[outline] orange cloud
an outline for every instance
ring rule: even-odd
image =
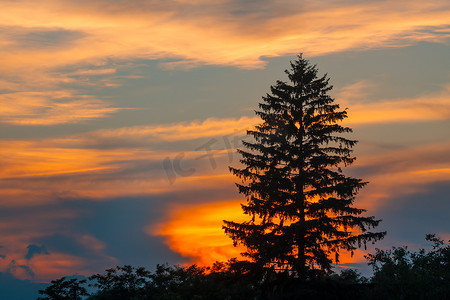
[[[230,162],[230,156],[236,156],[234,138],[245,132],[256,119],[243,117],[239,119],[209,119],[202,122],[182,123],[154,126],[140,126],[110,130],[101,130],[59,138],[38,139],[26,141],[22,140],[0,140],[0,162],[2,166],[0,173],[0,196],[2,205],[39,205],[63,198],[72,199],[83,197],[98,199],[128,195],[158,194],[181,191],[192,191],[202,185],[202,180],[210,179],[209,187],[221,189],[225,184],[233,186],[232,176],[227,172],[227,166]],[[215,136],[220,139],[215,145],[211,155],[204,149],[176,149],[171,151],[154,148],[158,143],[211,138]],[[192,170],[188,175],[177,170],[177,160],[182,154],[181,169]],[[218,135],[230,138],[223,141]],[[168,165],[163,164],[164,159],[168,161]]]
[[[167,140],[174,140],[178,137],[183,138],[183,134],[191,138],[206,137],[211,134],[217,125],[215,121],[196,124],[184,131],[179,127],[181,132],[176,132],[176,125],[172,125],[166,130],[158,128],[155,139],[150,138],[140,145],[129,145],[130,136],[136,140],[142,140],[141,131],[136,135],[103,135],[97,132],[86,133],[58,139],[39,139],[27,141],[13,140],[4,140],[0,142],[0,163],[3,167],[0,171],[0,201],[3,206],[39,205],[61,199],[73,199],[80,198],[103,199],[128,195],[158,194],[182,191],[192,191],[198,189],[206,179],[210,180],[209,189],[223,189],[224,185],[233,186],[232,176],[228,174],[226,165],[229,161],[229,156],[235,149],[214,150],[214,158],[209,157],[205,150],[176,150],[170,151],[151,148],[157,139],[166,140],[162,132],[168,133]],[[182,174],[177,169],[176,159],[182,154],[181,168],[193,171],[188,174]],[[153,134],[153,131],[146,128],[143,134]],[[228,127],[222,133],[234,132],[232,128]],[[163,165],[163,160],[169,160],[169,166]],[[173,172],[175,183],[169,177]],[[214,167],[211,163],[210,159],[214,159]]]
[[[60,278],[69,274],[78,274],[86,276],[90,276],[96,270],[92,270],[87,262],[83,258],[62,253],[52,253],[49,255],[43,255],[35,257],[31,262],[27,262],[18,260],[18,263],[23,262],[33,270],[34,276],[33,281],[48,282],[56,278]],[[15,276],[21,279],[26,279],[19,276]],[[110,262],[114,264],[114,260]]]
[[[395,1],[352,3],[344,1],[325,6],[312,3],[299,4],[295,1],[271,2],[256,6],[226,1],[212,4],[201,1],[191,2],[179,1],[175,4],[134,1],[130,3],[103,1],[93,3],[89,2],[43,0],[39,6],[31,5],[26,1],[2,1],[0,19],[0,89],[15,92],[1,96],[0,105],[15,114],[1,115],[3,122],[19,125],[49,125],[80,122],[91,119],[105,117],[119,110],[100,99],[90,96],[69,95],[67,101],[57,101],[47,94],[61,90],[61,84],[113,86],[121,85],[116,73],[117,68],[108,67],[108,60],[159,59],[176,61],[163,61],[159,64],[165,68],[181,67],[186,68],[202,65],[229,65],[244,68],[262,68],[265,64],[262,58],[289,55],[303,51],[309,56],[358,49],[405,46],[422,41],[445,42],[450,36],[449,32],[450,8],[446,0],[441,0],[428,3],[421,1]],[[84,80],[91,76],[100,77],[93,80]]]
[[[9,272],[15,277],[22,280],[27,279],[36,282],[48,282],[56,278],[60,278],[69,274],[78,274],[86,276],[90,276],[97,271],[86,259],[78,256],[62,253],[54,252],[44,255],[35,255],[32,259],[28,260],[24,258],[25,251],[14,253],[9,253],[5,259],[0,259],[0,272]],[[103,264],[105,268],[116,263],[117,265],[118,260],[112,257],[105,256]]]
[[[242,259],[241,253],[245,251],[245,247],[239,245],[235,247],[230,238],[226,236],[222,228],[222,220],[226,220],[239,222],[248,221],[249,217],[243,214],[240,204],[246,200],[239,200],[201,204],[172,206],[169,211],[168,219],[156,229],[149,227],[145,230],[151,235],[161,235],[165,237],[167,243],[172,250],[188,258],[189,262],[205,266],[209,266],[216,261],[226,261],[231,258],[236,257]],[[361,262],[365,261],[364,255],[367,253],[362,250],[356,250],[352,256],[350,252],[341,251],[339,260],[341,264]]]
[[[79,149],[74,149],[59,147],[52,147],[46,144],[45,141],[32,142],[20,141],[2,141],[0,144],[2,148],[2,163],[7,167],[0,170],[0,178],[11,178],[56,175],[60,174],[75,173],[80,173],[102,169],[112,168],[110,167],[98,167],[102,162],[109,161],[108,157],[101,150]]]
[[[76,95],[69,91],[55,91],[51,92],[17,92],[0,94],[0,122],[18,125],[51,125],[69,123],[76,123],[97,118],[105,117],[120,110],[121,108],[110,107],[110,104],[102,100],[96,99],[91,96]]]
[[[402,99],[388,100],[366,103],[356,102],[353,100],[364,98],[364,93],[362,89],[367,87],[367,82],[360,82],[344,89],[340,96],[342,100],[338,99],[338,103],[343,107],[348,107],[349,117],[345,122],[350,124],[359,125],[378,123],[420,122],[423,121],[450,120],[450,85],[445,86],[442,91],[435,93],[421,96],[411,99]]]
[[[212,203],[197,205],[183,205],[171,207],[169,212],[168,221],[156,229],[148,227],[146,231],[151,235],[161,235],[165,237],[167,243],[171,249],[190,259],[190,263],[194,263],[207,266],[216,261],[225,261],[233,257],[239,257],[244,248],[240,247],[234,247],[230,238],[225,235],[222,229],[222,220],[245,220],[241,212],[239,201],[226,201],[228,202]]]
[[[110,130],[111,129],[99,130],[91,133],[90,137],[97,139],[105,139],[109,138],[118,139],[135,139],[150,138],[159,142],[170,142],[196,139],[210,137],[222,137],[232,135],[241,135],[246,133],[246,130],[252,129],[261,119],[254,117],[250,118],[245,116],[238,119],[225,119],[209,118],[203,121],[184,122],[160,125],[140,126],[128,127]]]
[[[0,161],[3,167],[0,171],[0,192],[2,205],[39,205],[45,202],[50,202],[59,197],[58,195],[69,198],[74,198],[90,194],[100,196],[102,189],[105,193],[114,194],[122,194],[118,191],[130,189],[123,183],[117,186],[115,191],[102,184],[93,184],[100,176],[104,176],[119,169],[120,165],[119,161],[128,159],[134,154],[141,159],[150,159],[150,152],[136,154],[140,151],[128,151],[115,149],[110,151],[95,149],[74,148],[52,145],[52,140],[25,141],[1,141]],[[136,190],[137,194],[150,187],[141,187]],[[118,179],[111,178],[110,182]]]
[[[381,208],[386,205],[390,198],[405,195],[409,195],[426,191],[426,186],[433,183],[450,181],[450,144],[447,142],[442,143],[411,147],[407,149],[404,148],[392,150],[386,150],[380,153],[374,154],[368,154],[359,156],[356,164],[356,168],[360,168],[366,172],[364,180],[369,181],[369,185],[362,190],[357,200],[357,205],[366,208],[370,212]]]
[[[51,208],[47,210],[25,210],[20,213],[21,218],[16,215],[3,215],[0,224],[1,245],[0,254],[5,257],[0,257],[0,272],[9,272],[14,276],[21,279],[27,279],[40,282],[47,281],[57,278],[77,273],[85,275],[89,275],[96,270],[94,265],[98,265],[106,266],[118,262],[115,258],[107,255],[105,250],[105,245],[93,236],[86,234],[80,234],[72,232],[70,227],[60,225],[68,220],[76,219],[80,212],[69,208],[59,208],[53,209]],[[66,236],[85,249],[90,255],[96,257],[96,263],[92,264],[88,258],[58,252],[51,249],[46,249],[45,253],[35,253],[31,255],[28,248],[34,241],[54,235],[61,235]]]
[[[57,54],[51,64],[59,64],[65,60],[73,62],[108,56],[124,57],[126,56],[158,58],[171,57],[181,57],[187,61],[215,64],[229,64],[247,67],[261,67],[260,57],[297,53],[300,46],[306,53],[321,54],[361,47],[365,48],[384,46],[400,45],[421,40],[442,40],[448,37],[448,31],[442,30],[449,26],[449,9],[447,1],[436,1],[432,3],[396,1],[357,3],[337,3],[326,6],[310,3],[299,6],[297,2],[267,3],[274,13],[266,18],[257,18],[258,14],[264,13],[264,7],[254,7],[244,10],[242,16],[233,14],[227,2],[211,5],[205,3],[170,5],[139,2],[132,5],[107,2],[100,11],[97,4],[87,3],[82,7],[73,1],[44,1],[40,7],[29,7],[26,2],[8,2],[1,16],[5,26],[23,26],[27,28],[76,30],[82,32],[85,36],[72,40],[70,44],[48,53],[48,49],[32,49],[39,60]],[[11,37],[4,42],[14,45],[15,41]]]
[[[35,273],[35,278],[39,279],[39,281],[48,281],[75,273],[86,276],[92,275],[100,265],[107,267],[118,263],[118,259],[108,255],[105,252],[105,244],[93,236],[85,234],[86,235],[75,236],[74,239],[81,245],[87,249],[91,250],[98,257],[98,266],[93,266],[86,258],[56,252],[52,252],[47,255],[37,255],[27,262],[30,267]]]
[[[227,172],[227,167],[230,163],[230,159],[237,159],[234,141],[229,140],[227,145],[218,135],[242,138],[245,130],[258,122],[257,118],[243,117],[239,119],[208,119],[202,122],[178,123],[163,125],[139,126],[108,130],[99,130],[57,139],[44,139],[32,141],[18,141],[10,140],[1,142],[1,162],[3,167],[0,171],[0,178],[9,182],[0,186],[0,190],[4,203],[20,203],[8,201],[20,192],[22,203],[41,203],[42,199],[51,199],[50,194],[60,194],[70,198],[83,196],[97,198],[122,195],[129,193],[142,194],[157,194],[185,189],[194,190],[201,185],[203,178],[211,177],[211,187],[225,183],[231,184],[233,179]],[[213,151],[209,153],[204,149],[187,149],[179,148],[171,151],[154,148],[159,143],[215,138],[218,142],[212,146]],[[410,165],[399,165],[390,157],[397,170],[401,169],[406,172],[446,169],[445,165],[437,165],[430,161],[420,169],[410,170]],[[362,167],[379,164],[379,160],[387,160],[385,152],[374,156],[364,155],[358,158],[358,165]],[[177,174],[175,161],[182,154],[181,168],[192,172]],[[423,155],[412,149],[414,154],[406,161],[423,161],[423,157],[417,159],[414,155]],[[434,110],[433,114],[446,114],[445,101],[441,101],[444,108]],[[395,154],[403,158],[408,157],[408,149]],[[168,178],[171,174],[175,176],[176,181],[173,186]],[[140,170],[144,164],[148,164],[148,171]],[[169,166],[163,165],[163,160],[168,160]],[[350,120],[354,119],[351,112]],[[367,116],[368,121],[374,120]],[[365,106],[365,111],[371,111]]]
[[[260,67],[264,65],[260,58],[266,56],[276,56],[297,53],[300,49],[310,55],[316,55],[352,49],[364,49],[383,46],[403,46],[419,41],[444,41],[448,36],[450,9],[447,2],[443,0],[426,3],[419,1],[395,1],[355,3],[341,2],[325,6],[312,3],[299,4],[295,1],[269,2],[262,6],[247,7],[242,2],[242,14],[233,13],[237,10],[227,1],[212,4],[180,2],[176,5],[170,5],[141,2],[129,4],[119,2],[84,3],[46,0],[38,7],[31,7],[27,1],[6,2],[0,15],[1,25],[9,27],[9,33],[2,36],[3,51],[2,64],[7,68],[13,66],[34,66],[43,61],[48,62],[48,68],[85,61],[96,61],[105,57],[128,58],[132,57],[157,58],[180,58],[183,64],[216,64],[233,65],[248,68]],[[26,42],[19,41],[14,37],[28,30],[31,36],[37,31],[34,47],[28,47]],[[64,31],[52,39],[45,34],[45,30]],[[64,41],[64,32],[71,37]]]

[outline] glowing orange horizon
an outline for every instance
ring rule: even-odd
[[[234,247],[231,239],[227,237],[222,229],[223,220],[239,220],[244,221],[245,219],[240,210],[240,202],[236,200],[218,203],[211,203],[195,205],[185,205],[175,206],[170,209],[171,213],[169,217],[169,221],[162,224],[157,229],[147,228],[147,232],[151,235],[161,235],[165,237],[167,243],[172,250],[188,258],[190,263],[194,263],[199,265],[208,266],[217,261],[225,261],[234,257],[241,258],[240,253],[244,252],[244,247]]]
[[[245,246],[234,246],[232,241],[224,232],[222,228],[223,223],[222,220],[241,222],[249,220],[248,215],[244,215],[240,206],[241,201],[237,200],[223,202],[192,205],[186,205],[172,206],[170,210],[169,220],[165,222],[155,229],[148,227],[146,230],[149,235],[160,235],[165,237],[167,245],[174,251],[189,259],[186,264],[195,264],[203,266],[210,266],[217,261],[226,261],[232,258],[238,258],[243,259],[240,253],[245,252]],[[353,257],[348,251],[340,251],[339,262],[341,264],[360,262],[365,261],[364,255],[367,253],[362,250],[358,249],[354,251]]]

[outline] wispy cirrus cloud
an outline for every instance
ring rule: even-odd
[[[119,111],[125,108],[113,107],[110,103],[87,95],[77,95],[72,91],[48,91],[46,92],[13,92],[0,94],[0,122],[16,125],[52,125],[70,123],[77,123],[98,118],[102,118]]]
[[[13,205],[47,202],[64,195],[69,198],[84,197],[102,198],[117,195],[154,193],[158,194],[183,189],[191,190],[196,187],[196,179],[224,174],[223,180],[230,182],[231,178],[224,175],[230,160],[237,159],[234,148],[240,147],[240,140],[245,138],[245,132],[261,121],[254,117],[242,117],[237,119],[211,119],[195,122],[185,122],[156,125],[128,127],[93,131],[61,138],[38,139],[33,141],[10,140],[2,142],[1,161],[3,166],[0,175],[7,184],[2,185],[3,203]],[[429,121],[448,118],[446,95],[438,95],[413,100],[397,100],[384,103],[391,105],[385,113],[386,107],[378,108],[379,104],[361,103],[351,106],[349,122],[358,126],[377,123]],[[423,170],[442,169],[438,165]],[[430,108],[431,104],[443,106],[436,108]],[[171,180],[178,181],[174,186],[170,185]],[[398,114],[386,113],[392,110]],[[400,114],[406,111],[411,114]]]
[[[44,0],[38,6],[30,5],[28,1],[1,1],[2,9],[0,13],[0,91],[8,91],[8,95],[3,95],[3,107],[6,100],[10,109],[14,106],[26,114],[35,111],[34,117],[3,116],[3,122],[18,125],[53,125],[65,123],[76,123],[107,116],[118,111],[99,99],[81,91],[70,96],[66,104],[59,101],[43,101],[41,95],[66,90],[62,87],[69,84],[80,89],[89,86],[120,86],[121,80],[116,73],[122,62],[140,59],[158,59],[162,68],[188,68],[203,65],[223,65],[251,69],[265,67],[264,58],[304,52],[309,56],[352,50],[361,50],[384,47],[403,47],[422,41],[448,43],[450,36],[450,8],[447,1],[441,0],[428,3],[421,1],[371,1],[367,2],[337,1],[325,5],[321,2],[275,1],[254,2],[222,1],[218,3],[177,1],[149,2],[137,0],[127,2],[95,1],[62,1]],[[33,103],[42,101],[41,117],[37,117],[39,109]],[[31,104],[26,106],[20,98],[26,98]],[[70,105],[74,113],[66,113]],[[95,80],[84,80],[94,76]]]
[[[264,64],[260,57],[292,54],[302,50],[309,55],[315,55],[360,48],[403,46],[420,41],[446,41],[450,34],[449,24],[450,8],[446,1],[434,1],[430,4],[419,1],[378,1],[360,2],[336,1],[332,3],[285,1],[265,1],[263,5],[247,5],[234,1],[225,1],[215,4],[200,2],[189,3],[169,1],[160,3],[139,1],[123,2],[87,2],[83,3],[70,1],[43,1],[39,7],[30,7],[26,1],[5,2],[1,15],[2,25],[9,34],[3,34],[2,62],[5,67],[30,65],[35,66],[42,61],[48,61],[47,68],[87,61],[101,60],[106,57],[127,58],[180,58],[180,64],[212,64],[233,65],[248,68],[260,67]]]
[[[386,150],[376,154],[368,154],[358,157],[358,162],[352,172],[358,176],[365,176],[370,183],[366,188],[362,190],[359,201],[365,207],[370,210],[382,210],[387,208],[389,199],[401,196],[414,194],[423,192],[427,190],[429,185],[436,183],[450,182],[450,144],[447,140],[440,143],[436,143],[397,149]]]
[[[88,138],[96,141],[109,139],[126,140],[141,139],[145,138],[147,141],[158,142],[172,142],[212,137],[217,137],[244,133],[249,129],[256,125],[259,119],[256,117],[248,117],[244,116],[240,118],[211,118],[201,121],[183,122],[166,124],[128,127],[116,129],[108,129],[95,131],[85,135]]]
[[[345,122],[356,126],[361,125],[387,123],[421,122],[442,120],[450,120],[450,85],[446,85],[440,91],[433,93],[421,95],[414,98],[400,99],[381,100],[374,102],[368,102],[364,100],[367,95],[365,90],[372,84],[368,82],[358,82],[347,87],[344,87],[338,95],[338,102],[344,108],[348,107],[349,117]]]

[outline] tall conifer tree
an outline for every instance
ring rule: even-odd
[[[291,70],[286,70],[289,82],[277,81],[259,105],[260,111],[255,111],[263,122],[246,133],[253,137],[254,142],[243,142],[247,151],[238,150],[242,157],[241,163],[245,166],[241,169],[230,167],[230,171],[241,179],[242,183],[237,185],[239,192],[246,196],[248,202],[242,205],[243,213],[249,215],[249,220],[241,223],[225,221],[224,232],[233,239],[234,243],[246,246],[247,250],[244,254],[263,269],[283,269],[301,278],[306,278],[314,273],[326,273],[331,271],[333,261],[339,261],[339,250],[352,251],[369,241],[374,242],[384,237],[385,232],[368,232],[381,222],[373,217],[362,216],[365,210],[353,207],[356,194],[366,183],[359,179],[344,175],[341,168],[352,164],[354,160],[351,148],[358,142],[343,137],[353,130],[338,123],[348,116],[346,110],[339,110],[339,106],[328,94],[332,88],[326,75],[319,77],[317,68],[299,55],[297,60],[291,63]]]

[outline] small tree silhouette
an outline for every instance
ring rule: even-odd
[[[375,254],[368,254],[366,257],[373,268],[374,274],[372,281],[375,287],[372,295],[374,299],[450,299],[450,240],[447,244],[433,234],[428,234],[425,239],[433,243],[433,249],[428,251],[421,249],[417,252],[411,252],[406,246],[402,247],[393,247],[392,250],[384,250],[376,249]]]
[[[84,286],[82,285],[86,283],[86,280],[79,280],[75,278],[69,279],[63,277],[56,280],[51,280],[51,285],[43,290],[39,290],[39,294],[44,296],[36,299],[41,300],[79,300],[83,299],[83,296],[89,296],[89,294]]]

